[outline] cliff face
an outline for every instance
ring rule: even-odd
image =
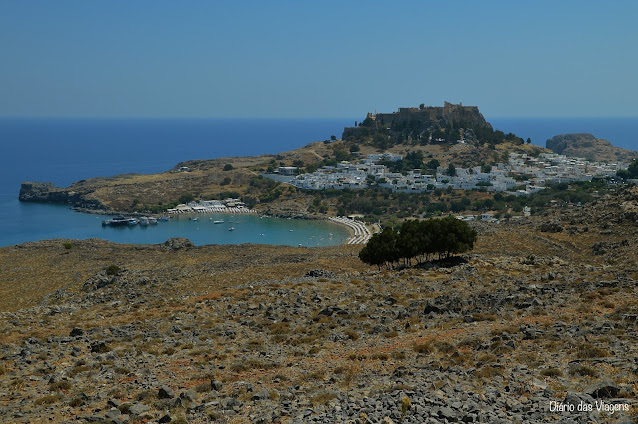
[[[620,161],[625,162],[629,162],[638,157],[638,152],[630,150],[626,150],[612,145],[609,141],[597,138],[591,134],[585,133],[575,133],[573,134],[566,134],[553,137],[546,142],[546,147],[556,153],[572,157],[581,157],[597,161],[610,162],[615,162]]]
[[[107,209],[102,203],[95,199],[90,199],[86,198],[86,193],[76,191],[66,188],[61,188],[56,186],[50,182],[23,182],[19,194],[19,200],[26,202],[36,202],[59,203],[69,204],[75,207],[90,209]]]

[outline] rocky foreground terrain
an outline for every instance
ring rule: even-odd
[[[187,240],[173,239],[160,246],[121,245],[98,240],[50,240],[0,249],[0,422],[187,423],[313,423],[454,423],[637,422],[638,336],[638,188],[632,188],[582,207],[555,209],[542,216],[503,225],[476,224],[480,239],[473,252],[451,261],[380,272],[359,262],[357,246],[312,249],[250,245],[193,247]],[[589,404],[593,411],[578,411]]]

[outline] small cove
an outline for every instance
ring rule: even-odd
[[[120,227],[103,227],[101,222],[112,217],[96,214],[89,214],[77,212],[64,205],[28,203],[19,203],[12,218],[12,223],[0,236],[0,247],[31,241],[59,238],[76,239],[98,238],[120,243],[143,244],[153,244],[162,243],[171,237],[186,237],[196,245],[217,244],[238,244],[247,243],[312,247],[340,245],[350,236],[346,227],[323,220],[289,219],[259,216],[254,214],[203,214],[175,215],[168,221],[145,227],[139,225]],[[213,223],[223,219],[224,223]],[[229,231],[230,226],[235,230]],[[190,218],[197,217],[197,221]]]

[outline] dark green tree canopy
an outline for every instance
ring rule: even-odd
[[[409,264],[414,257],[419,261],[426,259],[438,253],[439,258],[461,253],[472,250],[478,234],[465,222],[449,216],[443,219],[415,220],[407,220],[397,229],[387,227],[380,233],[374,235],[360,252],[359,257],[365,264],[380,266],[386,264],[394,264],[402,259]]]
[[[451,162],[448,167],[447,174],[450,176],[456,176],[456,168]]]
[[[627,170],[623,170],[616,172],[619,177],[627,179],[627,178],[632,179],[638,178],[638,159],[635,159],[629,166]]]

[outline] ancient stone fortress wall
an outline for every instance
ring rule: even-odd
[[[432,106],[416,107],[403,107],[392,113],[368,113],[366,118],[375,121],[374,127],[378,128],[379,126],[390,127],[397,124],[405,124],[417,122],[429,125],[433,122],[437,122],[441,126],[450,124],[461,123],[468,125],[469,128],[475,127],[491,128],[491,125],[484,119],[477,106],[463,106],[462,103],[454,104],[445,101],[443,107]],[[358,127],[345,127],[342,137],[344,139],[357,133],[361,129]]]
[[[412,107],[406,108],[399,108],[397,112],[387,113],[380,113],[371,116],[378,122],[382,122],[387,124],[404,121],[420,120],[423,121],[444,119],[453,121],[460,120],[468,120],[473,121],[480,117],[480,121],[485,122],[481,115],[477,106],[464,106],[462,104],[453,104],[445,101],[443,107],[429,106],[421,108]]]

